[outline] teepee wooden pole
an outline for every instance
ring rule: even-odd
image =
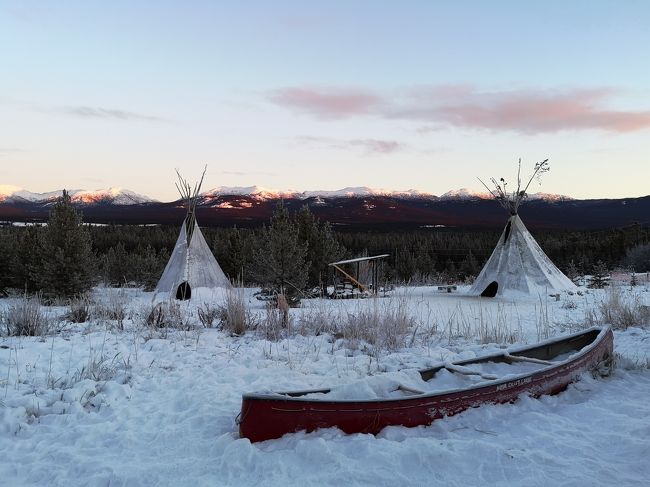
[[[187,211],[185,219],[185,223],[187,239],[186,240],[188,247],[190,244],[196,220],[195,212],[201,187],[203,183],[204,178],[207,168],[206,164],[202,173],[200,180],[193,187],[182,177],[176,168],[176,172],[179,181],[175,185],[186,207]]]

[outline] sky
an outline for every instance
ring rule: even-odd
[[[482,190],[478,177],[515,179],[518,158],[525,172],[547,157],[552,170],[530,189],[580,198],[630,197],[650,195],[650,1],[381,1],[111,1],[0,1],[0,183],[36,191],[122,187],[163,200],[176,199],[175,167],[189,180],[197,179],[207,164],[204,188],[253,185],[282,190],[333,190],[355,185],[396,190],[415,189],[436,194],[464,187]]]

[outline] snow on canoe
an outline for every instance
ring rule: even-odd
[[[424,370],[382,375],[337,388],[273,393],[251,393],[243,395],[241,411],[238,419],[240,435],[254,442],[278,438],[285,434],[303,430],[309,432],[321,428],[336,427],[347,433],[365,433],[376,434],[387,426],[393,425],[410,427],[429,424],[433,421],[485,403],[501,403],[512,402],[521,394],[528,394],[534,397],[560,392],[587,371],[608,373],[613,355],[613,333],[608,327],[594,327],[580,332],[552,339],[530,346],[514,348],[490,355],[440,364]]]

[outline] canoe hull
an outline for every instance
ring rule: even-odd
[[[613,352],[613,335],[610,329],[603,329],[592,345],[574,359],[541,369],[532,373],[507,380],[494,381],[467,389],[419,395],[412,397],[382,400],[338,401],[300,398],[304,392],[287,393],[281,395],[245,394],[242,399],[242,406],[239,421],[240,436],[254,442],[277,438],[289,433],[300,431],[310,432],[320,428],[336,427],[346,433],[364,433],[377,434],[387,426],[399,426],[412,427],[430,424],[434,420],[453,415],[480,405],[512,402],[523,393],[536,397],[546,394],[556,394],[578,379],[583,373],[594,370],[610,362]]]

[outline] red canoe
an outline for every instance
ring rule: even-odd
[[[549,340],[530,346],[517,348],[481,357],[440,364],[419,372],[424,381],[435,381],[435,374],[445,369],[456,374],[480,376],[485,380],[466,388],[429,392],[425,392],[406,387],[401,388],[407,397],[360,400],[328,400],[326,396],[332,389],[274,393],[243,394],[241,411],[238,419],[240,435],[254,442],[278,438],[286,434],[303,430],[309,432],[321,428],[336,427],[347,433],[365,433],[376,434],[387,426],[394,425],[410,427],[429,424],[433,421],[485,403],[501,403],[512,402],[522,393],[537,397],[544,394],[554,394],[563,390],[586,371],[608,372],[613,356],[613,333],[608,327],[595,327],[578,333]],[[521,362],[540,365],[536,370],[520,374],[507,374],[500,378],[474,370],[471,366],[516,364]]]

